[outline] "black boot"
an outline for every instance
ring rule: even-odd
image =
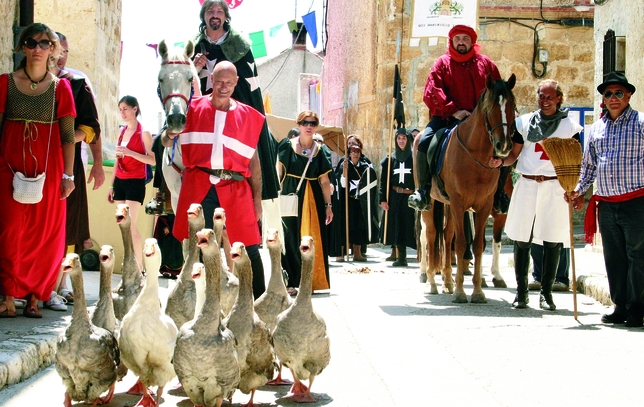
[[[398,245],[397,248],[398,256],[397,260],[393,262],[392,266],[395,267],[406,267],[408,266],[407,259],[406,246],[402,245]]]
[[[508,176],[511,171],[511,167],[500,167],[500,174],[496,192],[495,191],[493,209],[497,211],[500,214],[507,214],[508,212],[510,202],[510,198],[504,190],[505,184]]]
[[[555,311],[556,309],[552,296],[552,286],[554,282],[559,261],[562,243],[553,243],[544,241],[543,244],[544,249],[543,256],[543,260],[542,277],[541,281],[542,285],[540,297],[540,308],[546,310]]]
[[[517,284],[517,291],[514,302],[512,303],[512,307],[520,309],[526,308],[529,302],[528,291],[528,275],[530,260],[530,243],[524,242],[518,242],[514,241],[514,253],[515,273]]]
[[[427,154],[421,151],[417,151],[417,169],[418,173],[417,175],[419,182],[419,188],[412,194],[408,198],[408,206],[419,211],[426,211],[431,209],[431,204],[429,195],[431,188],[431,178],[429,165],[427,161]]]

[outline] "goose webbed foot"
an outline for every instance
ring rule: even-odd
[[[157,406],[157,403],[149,392],[146,392],[141,399],[135,406],[136,407],[153,407]]]
[[[293,382],[289,380],[283,379],[281,374],[282,372],[282,366],[280,362],[280,366],[279,368],[277,377],[267,382],[266,385],[276,386],[285,385],[291,385],[294,383]]]
[[[155,395],[141,382],[140,378],[126,393],[128,394],[135,395]]]
[[[109,389],[108,393],[103,397],[100,397],[95,400],[93,405],[92,406],[94,407],[107,404],[111,402],[114,396],[115,384],[112,384]]]

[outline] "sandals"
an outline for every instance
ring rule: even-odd
[[[23,310],[23,316],[27,317],[28,318],[42,318],[43,316],[42,312],[39,309],[37,305],[38,301],[36,300],[36,305],[32,305],[32,300],[36,299],[36,298],[34,294],[29,294],[26,298],[27,304]]]
[[[58,294],[66,300],[67,304],[73,304],[74,302],[74,296],[72,291],[66,288],[65,288],[58,290]]]
[[[296,288],[292,287],[288,287],[287,289],[287,293],[292,297],[293,297],[297,296],[298,292],[298,290]]]
[[[0,312],[0,318],[15,318],[16,316],[16,310],[14,306],[13,310],[7,303],[3,301],[4,302],[0,302],[0,307],[4,306],[4,310]]]

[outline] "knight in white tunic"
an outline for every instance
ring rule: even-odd
[[[557,81],[545,80],[539,84],[537,91],[540,110],[520,116],[515,122],[517,129],[513,138],[514,148],[508,157],[503,161],[503,165],[510,165],[517,159],[517,170],[521,175],[515,186],[510,204],[505,231],[514,242],[514,251],[515,271],[517,282],[517,294],[512,306],[518,308],[525,308],[528,303],[528,271],[530,259],[530,242],[543,243],[544,249],[540,301],[541,308],[554,311],[556,307],[552,299],[551,293],[562,247],[569,247],[568,207],[563,198],[565,192],[558,182],[553,164],[543,149],[542,141],[550,137],[569,138],[578,137],[583,127],[568,116],[568,112],[561,109],[563,94]]]

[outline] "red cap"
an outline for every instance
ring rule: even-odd
[[[455,36],[460,34],[464,34],[469,36],[471,37],[473,45],[477,40],[477,36],[476,31],[472,28],[468,26],[464,25],[456,25],[449,31],[448,35],[450,39],[450,40]]]

